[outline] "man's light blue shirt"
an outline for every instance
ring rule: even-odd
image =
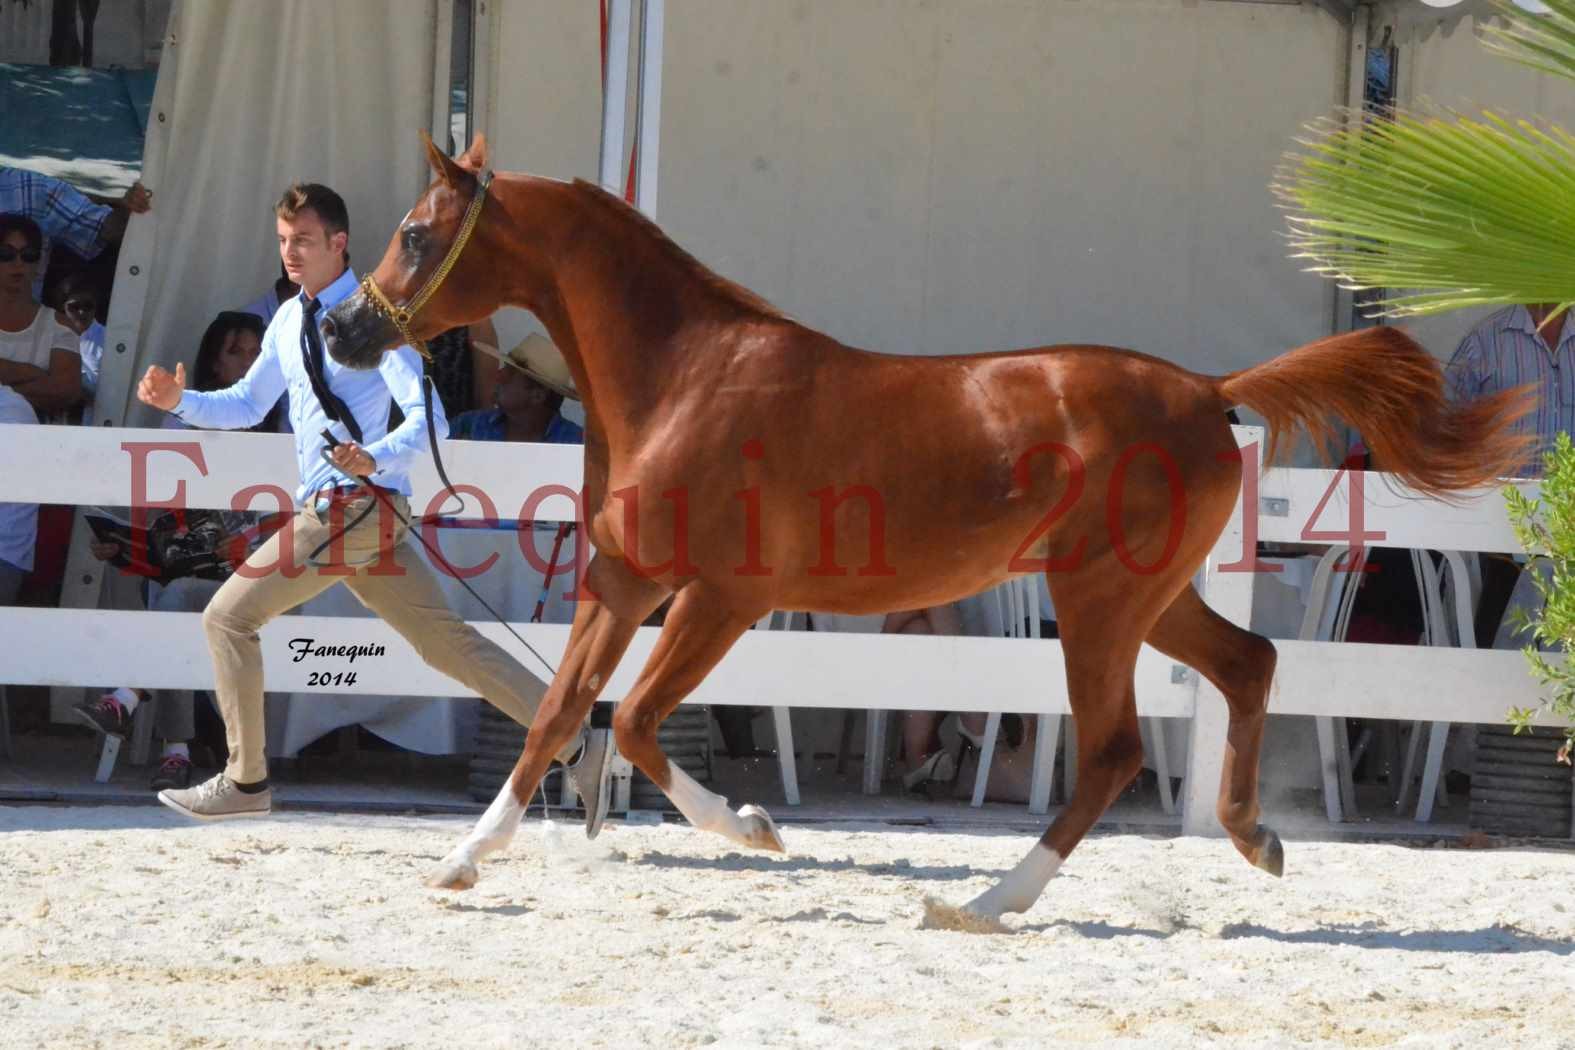
[[[295,436],[301,484],[294,495],[297,505],[304,505],[313,494],[325,486],[353,483],[352,479],[327,463],[320,454],[325,445],[319,432],[326,428],[342,441],[352,440],[347,428],[330,420],[315,396],[302,358],[301,335],[305,291],[280,305],[263,338],[259,356],[243,378],[225,390],[204,393],[186,390],[173,413],[188,424],[203,428],[244,429],[261,421],[283,393],[288,393],[289,417]],[[409,345],[383,353],[377,370],[357,371],[341,366],[324,353],[324,373],[329,387],[351,411],[363,433],[363,447],[378,465],[370,481],[410,496],[409,468],[417,455],[429,449],[420,357]],[[356,275],[349,269],[317,295],[324,313],[351,295],[359,285]],[[434,421],[438,438],[447,437],[448,425],[440,400],[433,398]],[[391,396],[404,413],[404,421],[391,433],[387,431]]]

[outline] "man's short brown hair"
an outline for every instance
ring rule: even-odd
[[[349,221],[347,208],[342,198],[329,187],[314,183],[295,183],[285,191],[275,208],[277,217],[293,221],[303,209],[315,212],[329,233],[349,232]]]
[[[276,217],[292,222],[304,211],[311,211],[319,218],[329,235],[342,232],[348,235],[349,229],[348,211],[342,197],[329,187],[315,183],[297,183],[290,186],[281,197],[275,208]],[[347,250],[345,256],[347,264],[350,256]]]

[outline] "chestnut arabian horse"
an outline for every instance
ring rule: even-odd
[[[1077,345],[961,356],[893,356],[852,349],[787,317],[757,296],[709,271],[625,202],[588,183],[487,172],[480,138],[455,162],[427,144],[436,178],[400,224],[375,270],[322,324],[331,357],[350,368],[375,368],[383,352],[516,306],[533,311],[566,358],[586,411],[583,514],[593,551],[565,653],[509,782],[469,836],[441,863],[430,884],[459,890],[475,884],[478,859],[507,845],[548,766],[578,730],[641,624],[670,594],[674,599],[651,655],[612,719],[617,746],[694,825],[756,849],[783,849],[771,817],[754,805],[734,811],[665,758],[655,731],[750,626],[773,609],[862,614],[926,607],[972,595],[1026,572],[1047,572],[1065,654],[1066,682],[1079,743],[1076,792],[1026,858],[964,910],[988,920],[1029,908],[1079,841],[1142,767],[1133,670],[1143,642],[1208,676],[1229,701],[1228,743],[1216,814],[1239,851],[1253,865],[1278,876],[1284,861],[1278,835],[1259,824],[1258,763],[1275,647],[1212,612],[1189,585],[1236,505],[1244,468],[1225,413],[1236,404],[1253,408],[1282,436],[1298,427],[1321,437],[1335,414],[1357,427],[1384,467],[1420,493],[1441,494],[1485,485],[1523,463],[1526,447],[1511,426],[1529,407],[1520,390],[1459,407],[1446,403],[1440,365],[1406,335],[1384,327],[1327,338],[1229,376],[1207,377],[1129,350]]]

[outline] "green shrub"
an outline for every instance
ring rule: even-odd
[[[1512,708],[1508,719],[1518,733],[1527,731],[1534,716],[1547,711],[1567,723],[1565,744],[1559,753],[1559,761],[1569,764],[1575,745],[1575,665],[1570,654],[1575,653],[1575,448],[1568,434],[1559,433],[1553,450],[1544,455],[1546,469],[1539,498],[1531,501],[1511,485],[1505,491],[1511,523],[1525,552],[1546,561],[1551,572],[1532,576],[1544,606],[1532,616],[1517,608],[1511,615],[1511,623],[1531,640],[1523,651],[1546,697],[1538,708]]]

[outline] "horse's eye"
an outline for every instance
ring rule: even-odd
[[[405,228],[401,236],[403,249],[407,252],[414,254],[419,253],[425,242],[424,231],[415,227]]]

